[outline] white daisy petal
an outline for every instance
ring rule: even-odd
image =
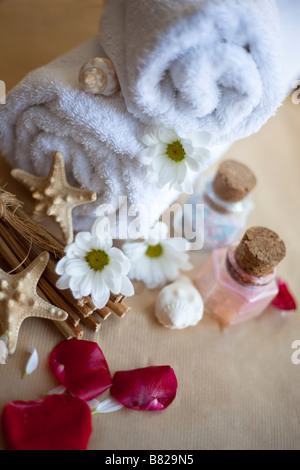
[[[186,154],[186,155],[191,156],[193,154],[194,150],[194,148],[191,142],[192,141],[187,140],[183,142],[183,147]]]
[[[69,288],[70,286],[70,281],[71,277],[67,274],[64,274],[57,280],[56,284],[57,288],[61,290],[65,290]]]
[[[130,279],[142,280],[150,290],[159,287],[169,281],[175,280],[179,275],[181,270],[184,271],[191,269],[192,265],[189,261],[189,255],[186,251],[187,247],[185,239],[177,239],[163,238],[168,232],[168,228],[166,224],[158,221],[150,231],[150,234],[154,235],[155,239],[146,239],[145,241],[132,243],[127,242],[123,247],[131,262]],[[148,250],[149,247],[154,247],[161,244],[162,250]],[[129,248],[134,244],[134,249]]]
[[[155,173],[159,174],[160,171],[163,165],[169,160],[167,156],[163,154],[158,154],[153,157],[151,164],[151,168]]]
[[[186,157],[187,165],[192,172],[200,172],[203,167],[203,162],[189,157]],[[183,179],[182,183],[184,181]]]
[[[145,254],[147,250],[149,247],[150,246],[156,246],[158,245],[160,241],[158,237],[154,238],[152,238],[147,240],[147,242],[144,254]]]
[[[147,244],[144,242],[128,242],[123,244],[122,248],[126,256],[129,258],[130,262],[133,261],[137,260],[143,255],[147,248]]]
[[[108,255],[110,259],[113,259],[119,261],[121,264],[126,258],[126,257],[123,252],[119,249],[115,247],[113,247],[109,250]]]
[[[86,261],[84,260],[78,259],[74,258],[76,259],[71,259],[66,261],[65,266],[65,271],[68,275],[77,277],[78,276],[83,276],[88,273],[90,269]]]
[[[110,297],[110,292],[108,288],[107,288],[104,293],[100,296],[95,296],[95,294],[93,293],[91,294],[92,300],[95,306],[99,309],[104,308],[106,305]]]
[[[185,248],[184,248],[180,251],[176,246],[174,247],[173,248],[171,244],[169,245],[164,245],[164,251],[167,255],[172,261],[173,262],[179,264],[177,265],[188,266],[186,265],[192,266],[189,262],[189,254],[183,250],[185,250]],[[170,242],[172,241],[171,239]]]
[[[75,299],[81,299],[82,297],[81,291],[79,290],[72,290],[72,294]]]
[[[151,162],[153,158],[153,149],[150,147],[148,147],[139,152],[138,157],[142,164],[143,163],[145,165],[149,165]]]
[[[114,271],[117,275],[117,273],[122,271],[123,269],[123,262],[113,257],[111,258],[110,259],[109,264],[106,268],[105,266],[104,272],[108,267],[113,273]],[[127,260],[126,262],[126,268],[127,266]],[[128,259],[128,262],[130,265],[129,261]]]
[[[186,177],[187,173],[187,165],[185,164],[180,164],[182,165],[178,165],[177,169],[176,182],[178,185],[182,184]]]
[[[113,294],[119,294],[121,289],[122,283],[122,278],[120,277],[115,276],[115,274],[113,270],[112,270],[108,267],[106,267],[103,271],[102,275],[104,280],[106,284]]]
[[[57,274],[61,275],[65,273],[65,265],[68,259],[67,257],[63,257],[56,265],[56,269],[55,270]]]
[[[162,143],[163,142],[165,144],[170,144],[178,140],[178,135],[171,129],[166,128],[162,126],[159,126],[158,129],[158,137]]]
[[[28,351],[30,352],[30,356],[26,365],[25,372],[23,377],[25,377],[29,375],[36,370],[37,367],[39,362],[38,352],[37,352],[36,348],[32,348]]]
[[[81,285],[83,277],[84,276],[70,276],[70,280],[69,283],[70,289],[74,292],[81,292]]]
[[[106,252],[111,249],[113,243],[112,239],[108,237],[106,238],[93,237],[91,241],[91,243],[92,249],[101,250],[105,251]]]
[[[210,145],[212,140],[212,134],[208,133],[210,132],[201,131],[190,135],[189,138],[192,140],[194,147],[205,147]]]
[[[178,265],[175,263],[162,263],[162,269],[167,280],[169,281],[173,281],[178,277],[179,271]]]
[[[106,284],[104,283],[102,275],[99,272],[95,274],[92,293],[91,292],[93,302],[97,308],[103,308],[107,303],[109,299],[110,295],[110,290]]]
[[[181,256],[185,256],[186,242],[186,240],[182,238],[171,238],[173,239],[169,239],[164,242],[164,247],[167,251],[169,249],[171,250],[176,252],[174,253],[178,253]]]
[[[127,297],[133,296],[134,294],[134,288],[131,282],[127,276],[123,276],[122,278],[122,282],[120,292],[123,295]]]
[[[100,217],[94,222],[91,232],[81,232],[75,237],[75,242],[66,249],[67,254],[58,264],[56,269],[60,277],[57,282],[57,287],[62,290],[70,288],[74,298],[77,299],[90,295],[94,303],[97,308],[102,308],[107,304],[111,292],[117,294],[121,293],[122,287],[126,295],[132,294],[133,289],[129,280],[127,282],[126,277],[131,267],[129,258],[119,249],[112,246],[113,242],[110,233],[110,227],[108,219],[104,217]]]
[[[165,275],[164,271],[162,269],[163,259],[158,257],[157,261],[155,258],[151,258],[150,267],[151,265],[151,275],[152,281],[150,284],[150,288],[156,288],[163,285],[167,280],[168,279]]]
[[[60,385],[56,387],[45,393],[45,395],[49,396],[50,395],[60,395],[65,393],[67,389],[62,385]]]
[[[168,160],[170,161],[166,161],[161,168],[160,172],[159,173],[159,185],[163,187],[164,186],[171,181],[174,176],[176,172],[175,162],[172,163],[171,159]]]
[[[110,397],[105,400],[101,402],[99,400],[95,399],[88,402],[87,403],[89,406],[92,412],[92,414],[105,413],[109,413],[117,411],[123,408],[124,407],[120,402],[116,400],[112,397]]]
[[[157,144],[158,138],[157,132],[157,128],[155,127],[151,127],[153,128],[149,128],[147,133],[143,135],[142,140],[142,141],[145,145],[150,147]]]
[[[193,153],[191,156],[192,158],[197,160],[200,161],[205,162],[210,159],[211,153],[208,149],[202,148],[198,148],[194,149]]]
[[[4,365],[7,364],[9,357],[8,349],[7,346],[8,340],[8,336],[9,335],[5,334],[0,337],[0,365]]]
[[[84,257],[86,253],[86,250],[81,249],[76,243],[73,243],[70,245],[65,249],[66,255],[67,258],[82,257]]]
[[[81,232],[77,234],[75,240],[77,246],[81,249],[85,251],[89,251],[91,248],[91,244],[90,244],[92,237],[90,233],[88,232]]]
[[[94,271],[90,269],[88,273],[86,274],[82,280],[80,287],[80,289],[82,297],[85,297],[91,294],[93,286],[93,282],[95,274],[95,272]]]
[[[119,260],[113,259],[110,260],[109,267],[111,269],[117,274],[119,273],[126,274],[129,272],[130,268],[130,262],[128,258],[126,257],[121,263]]]
[[[188,194],[193,193],[193,188],[187,174],[187,169],[193,172],[199,172],[204,171],[207,167],[207,163],[210,156],[210,151],[205,147],[212,141],[212,135],[205,131],[188,133],[185,131],[177,131],[168,128],[156,121],[154,126],[144,135],[143,142],[146,147],[141,153],[140,161],[148,167],[147,174],[147,179],[150,183],[155,184],[161,189],[168,185],[180,192],[184,192]],[[177,161],[167,154],[168,145],[179,141],[185,152],[181,161]]]
[[[155,241],[159,242],[159,240],[166,239],[168,236],[169,230],[167,224],[163,222],[156,222],[151,228],[149,236],[150,236],[150,239],[154,239]]]
[[[151,149],[152,151],[152,156],[155,157],[159,155],[165,155],[167,150],[167,145],[163,143],[158,143],[155,147]]]
[[[188,175],[183,182],[181,184],[181,188],[184,193],[188,194],[192,194],[193,192],[193,187],[190,181]]]

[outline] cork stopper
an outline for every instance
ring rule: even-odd
[[[230,203],[234,203],[242,200],[252,191],[256,184],[256,178],[252,171],[245,165],[234,160],[226,160],[221,163],[213,182],[213,188],[216,195],[221,199]]]
[[[283,241],[275,232],[264,227],[251,227],[246,232],[238,246],[235,255],[236,261],[240,268],[248,273],[258,277],[262,277],[270,274],[273,270],[286,255],[286,248]]]

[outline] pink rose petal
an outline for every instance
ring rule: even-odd
[[[273,300],[271,303],[273,306],[281,310],[285,311],[296,310],[297,308],[296,302],[289,290],[289,289],[286,283],[282,280],[278,278],[277,279],[277,280],[279,291],[277,295]]]
[[[147,411],[163,410],[169,406],[175,398],[177,390],[177,380],[173,369],[169,366],[156,366],[127,371],[120,371],[116,372],[113,378],[113,384],[110,390],[111,395],[123,405],[128,408],[136,410]]]
[[[61,342],[55,347],[50,356],[50,367],[61,384],[73,395],[85,401],[89,401],[106,391],[112,384],[110,372],[105,358],[97,343],[88,341],[72,339]]]
[[[7,450],[86,450],[92,430],[91,417],[91,412],[87,404],[78,398],[67,395],[52,395],[43,399],[29,402],[15,401],[6,405],[2,414],[2,428]]]

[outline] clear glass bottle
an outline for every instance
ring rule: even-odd
[[[253,227],[248,229],[240,242],[234,244],[227,248],[221,248],[214,250],[198,273],[195,283],[202,296],[204,303],[205,312],[216,317],[227,326],[232,326],[253,318],[262,313],[278,293],[278,287],[276,279],[277,265],[284,257],[286,252],[284,242],[272,231],[263,227]]]
[[[256,178],[250,169],[243,164],[233,160],[225,160],[220,166],[214,178],[200,182],[196,192],[187,199],[185,205],[192,205],[188,210],[184,210],[175,221],[175,228],[178,232],[195,234],[199,230],[204,230],[203,234],[204,240],[203,249],[208,250],[231,245],[240,235],[246,226],[249,217],[252,211],[254,206],[250,192],[252,191],[256,184]],[[203,210],[204,205],[204,227],[196,227],[197,221],[201,219],[196,212]]]

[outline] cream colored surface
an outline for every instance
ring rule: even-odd
[[[300,445],[300,367],[292,364],[292,342],[300,337],[300,320],[298,312],[285,317],[272,308],[255,321],[230,329],[221,329],[216,322],[206,317],[196,326],[182,330],[171,331],[159,325],[153,312],[157,291],[150,292],[139,283],[136,296],[128,301],[133,310],[123,319],[109,317],[100,334],[95,335],[86,330],[84,338],[97,341],[105,354],[112,371],[169,363],[175,369],[179,385],[177,398],[166,411],[155,413],[137,412],[124,409],[115,413],[93,416],[93,432],[88,449],[181,449],[298,449]],[[258,181],[255,197],[256,208],[249,223],[267,226],[280,234],[287,244],[287,258],[280,266],[279,273],[290,285],[300,303],[300,249],[299,245],[300,213],[300,108],[287,99],[286,103],[258,134],[235,144],[226,156],[247,163],[256,174]],[[101,7],[101,0],[1,0],[0,5],[0,79],[6,81],[8,89],[17,83],[26,73],[65,52],[96,33]],[[27,319],[22,326],[17,351],[8,364],[0,366],[0,412],[5,404],[12,400],[33,400],[57,385],[47,365],[49,353],[62,338],[53,325],[45,319]],[[7,184],[7,188],[29,201],[28,196],[10,177],[8,166],[0,159],[1,181]],[[40,359],[39,368],[31,375],[22,379],[30,347],[37,347]],[[202,252],[191,255],[194,266],[193,277],[206,255]],[[0,449],[5,448],[0,433]]]

